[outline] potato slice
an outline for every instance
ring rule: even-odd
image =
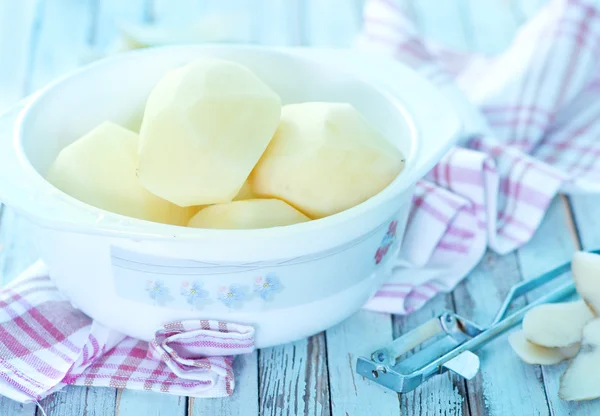
[[[538,345],[546,347],[565,347],[580,342],[582,337],[582,332],[585,325],[595,317],[591,311],[583,300],[561,303],[546,304],[540,305],[528,311],[525,315],[523,321],[523,332],[528,340]]]
[[[188,226],[198,228],[229,229],[248,229],[265,228],[289,225],[309,221],[310,219],[295,209],[284,202],[276,199],[250,199],[252,200],[235,201],[230,203],[211,205],[199,211],[190,221]]]
[[[280,97],[253,74],[249,69],[232,62],[210,59],[199,59],[166,74],[153,89],[148,98],[140,131],[139,164],[139,180],[144,187],[153,193],[180,206],[201,205],[230,202],[239,192],[248,176],[268,145],[278,125],[281,109]]]
[[[574,254],[571,265],[573,277],[578,294],[583,298],[595,315],[600,315],[600,255],[581,251]]]
[[[193,210],[177,206],[149,192],[141,186],[136,176],[138,135],[112,122],[104,122],[85,135],[62,150],[47,173],[47,180],[62,191],[86,203],[108,211],[140,219],[176,225],[185,225],[192,215]]]
[[[551,348],[538,345],[528,340],[525,335],[524,331],[517,331],[509,334],[508,340],[513,350],[519,357],[522,361],[528,364],[553,365],[570,358],[576,354],[575,345],[566,349],[558,348]]]
[[[560,382],[559,395],[561,399],[571,401],[591,400],[600,397],[600,318],[596,318],[585,326],[583,333],[583,340],[578,354],[571,362],[565,372],[562,376]]]
[[[279,126],[269,146],[250,177],[253,189],[259,195],[282,199],[312,218],[322,218],[348,209],[369,199],[390,184],[403,168],[404,158],[400,151],[372,127],[356,109],[348,103],[310,103],[284,105]]]

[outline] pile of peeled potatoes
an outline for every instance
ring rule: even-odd
[[[284,226],[330,216],[362,203],[385,188],[404,168],[404,158],[401,152],[383,136],[350,104],[335,102],[310,102],[282,105],[279,95],[247,68],[234,62],[211,59],[199,59],[165,74],[150,93],[146,103],[140,130],[136,133],[110,121],[105,121],[74,142],[62,149],[47,173],[47,180],[64,192],[90,205],[119,214],[149,221],[200,228],[245,229]]]

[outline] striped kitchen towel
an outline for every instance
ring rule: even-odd
[[[43,264],[37,262],[13,282],[0,290],[0,394],[21,402],[37,401],[67,384],[145,390],[197,397],[219,397],[232,395],[234,387],[232,365],[234,356],[254,351],[254,328],[246,326],[203,320],[178,322],[166,325],[150,343],[126,337],[94,321],[72,306],[59,292],[51,281]]]
[[[367,0],[364,25],[357,47],[377,51],[406,63],[438,85],[464,116],[467,132],[462,142],[450,151],[418,186],[403,245],[391,278],[365,307],[374,310],[397,313],[407,313],[420,307],[438,293],[450,291],[480,261],[488,247],[500,254],[508,253],[526,243],[536,231],[552,199],[559,193],[600,192],[600,17],[600,3],[592,0],[550,0],[540,12],[522,28],[506,51],[494,57],[455,52],[423,39],[400,5],[400,0]]]

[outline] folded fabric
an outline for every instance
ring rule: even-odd
[[[452,51],[422,39],[397,0],[369,0],[366,5],[364,25],[357,47],[378,51],[408,64],[439,86],[458,108],[471,113],[464,119],[467,129],[464,140],[451,150],[418,186],[404,242],[391,278],[365,307],[369,309],[403,314],[417,309],[438,293],[450,291],[480,261],[488,247],[500,254],[508,253],[526,243],[536,231],[550,203],[557,193],[600,192],[600,74],[597,67],[600,60],[600,4],[591,0],[552,0],[518,33],[510,47],[500,55],[489,57]],[[467,100],[477,106],[481,114],[473,115]]]
[[[36,401],[67,384],[89,386],[124,388],[155,391],[197,397],[219,397],[231,395],[235,386],[232,368],[233,356],[252,352],[254,348],[254,331],[253,327],[206,320],[174,322],[157,331],[156,336],[150,343],[129,338],[94,321],[73,307],[59,292],[48,276],[43,263],[36,263],[8,286],[0,290],[0,394],[21,402]]]

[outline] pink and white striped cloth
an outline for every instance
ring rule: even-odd
[[[418,308],[435,295],[452,289],[481,259],[487,247],[505,254],[531,239],[550,202],[558,192],[600,192],[600,74],[596,65],[600,60],[600,8],[591,0],[553,0],[519,33],[510,49],[498,56],[488,57],[453,52],[422,40],[395,0],[368,0],[365,11],[365,26],[358,46],[382,52],[407,63],[439,85],[465,117],[469,134],[418,184],[404,245],[392,277],[365,307],[375,310],[404,314]],[[209,321],[177,322],[162,329],[150,343],[133,340],[92,321],[74,308],[58,293],[41,264],[36,264],[0,293],[0,394],[22,402],[37,400],[67,384],[143,389],[199,397],[229,396],[234,388],[231,357],[253,351],[253,328]]]
[[[450,291],[480,261],[488,247],[503,255],[528,242],[538,227],[551,201],[559,193],[600,192],[600,3],[592,0],[552,0],[518,33],[511,46],[502,54],[490,57],[451,51],[422,39],[397,0],[369,0],[366,5],[364,27],[358,43],[358,47],[377,51],[407,63],[439,86],[463,114],[468,131],[462,143],[452,149],[418,186],[398,265],[390,279],[366,305],[367,309],[404,314],[417,309],[438,293]]]
[[[233,356],[252,352],[254,348],[254,331],[252,327],[205,320],[177,322],[165,326],[150,343],[126,337],[95,322],[72,306],[59,292],[50,280],[43,264],[38,262],[0,292],[0,394],[21,402],[36,401],[68,384],[145,390],[198,397],[219,397],[231,395],[235,386],[232,368]]]

